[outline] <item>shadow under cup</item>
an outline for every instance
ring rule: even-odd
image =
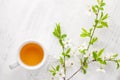
[[[36,69],[41,67],[39,66],[42,66],[44,62],[45,58],[45,53],[42,46],[38,43],[34,42],[28,42],[24,44],[21,48],[19,54],[19,62],[21,65],[22,66],[25,68],[30,69]]]

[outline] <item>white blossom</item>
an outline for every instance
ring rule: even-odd
[[[72,67],[74,65],[74,61],[72,60],[67,60],[66,63],[66,67]]]
[[[87,49],[87,47],[86,43],[84,43],[78,46],[78,51],[83,51],[81,50]]]
[[[76,48],[77,49],[71,50],[70,56],[71,54],[71,57],[75,57],[79,55],[80,55],[79,50]]]
[[[88,44],[84,43],[78,46],[78,50],[82,50],[87,48],[87,45]]]
[[[87,48],[87,47],[86,43],[84,43],[78,46],[79,47],[74,47],[74,49],[72,49],[70,55],[71,53],[71,57],[76,57],[81,55],[80,50],[83,50]],[[90,54],[86,54],[86,55],[83,56],[86,57]]]
[[[64,70],[62,69],[58,72],[57,72],[56,76],[59,80],[63,80],[64,76],[65,78]]]
[[[69,38],[67,38],[63,40],[64,47],[66,48],[70,48],[72,46],[71,41]]]
[[[98,72],[102,72],[105,73],[105,70],[103,68],[99,68],[95,70]]]
[[[88,14],[90,17],[92,13],[91,12],[89,8]]]
[[[83,55],[83,57],[88,57],[89,55],[90,54],[87,54]]]
[[[74,57],[76,53],[75,51],[71,51],[71,54],[70,52],[71,57]]]
[[[91,16],[92,14],[91,6],[89,5],[88,5],[86,13],[88,16]]]

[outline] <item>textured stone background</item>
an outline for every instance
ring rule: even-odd
[[[52,32],[55,26],[55,22],[60,22],[62,27],[63,32],[67,33],[69,37],[75,45],[78,45],[84,41],[79,36],[81,30],[80,30],[83,26],[87,28],[91,27],[94,18],[93,14],[89,15],[88,10],[90,5],[94,4],[97,0],[0,0],[0,80],[49,80],[50,76],[48,72],[47,73],[48,65],[46,63],[45,67],[35,71],[28,71],[20,67],[17,68],[13,70],[10,70],[8,66],[9,65],[15,62],[16,62],[16,54],[17,56],[19,46],[24,42],[30,40],[34,40],[42,43],[45,47],[49,55],[56,55],[60,51],[59,46],[57,40],[52,36]],[[105,54],[108,55],[115,53],[120,53],[120,46],[119,48],[120,42],[120,0],[105,0],[107,4],[105,8],[105,11],[109,13],[109,27],[108,29],[98,30],[96,31],[96,35],[98,35],[99,39],[98,43],[95,44],[93,48],[99,48],[103,47],[106,49]],[[120,72],[119,70],[115,71],[115,64],[109,64],[105,67],[106,73],[100,73],[95,71],[98,67],[98,65],[90,65],[89,69],[88,70],[88,74],[84,75],[80,73],[79,73],[71,80],[120,80]]]

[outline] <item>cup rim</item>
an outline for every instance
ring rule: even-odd
[[[18,52],[19,50],[18,55],[18,62],[20,65],[21,66],[26,69],[31,70],[33,70],[41,68],[44,64],[46,60],[47,54],[46,55],[46,50],[40,42],[36,41],[24,41],[26,42],[22,43],[21,47],[20,45]],[[44,52],[44,56],[42,61],[38,64],[34,66],[31,66],[24,64],[20,58],[20,51],[25,44],[27,44],[28,43],[35,43],[42,47],[42,48]]]

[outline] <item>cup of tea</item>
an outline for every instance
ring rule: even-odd
[[[20,65],[22,67],[29,70],[33,70],[38,69],[43,66],[46,61],[47,56],[46,51],[42,44],[39,43],[35,41],[28,41],[24,43],[20,46],[20,47],[18,51],[17,58],[17,62],[11,65],[9,65],[10,69],[13,69]]]

